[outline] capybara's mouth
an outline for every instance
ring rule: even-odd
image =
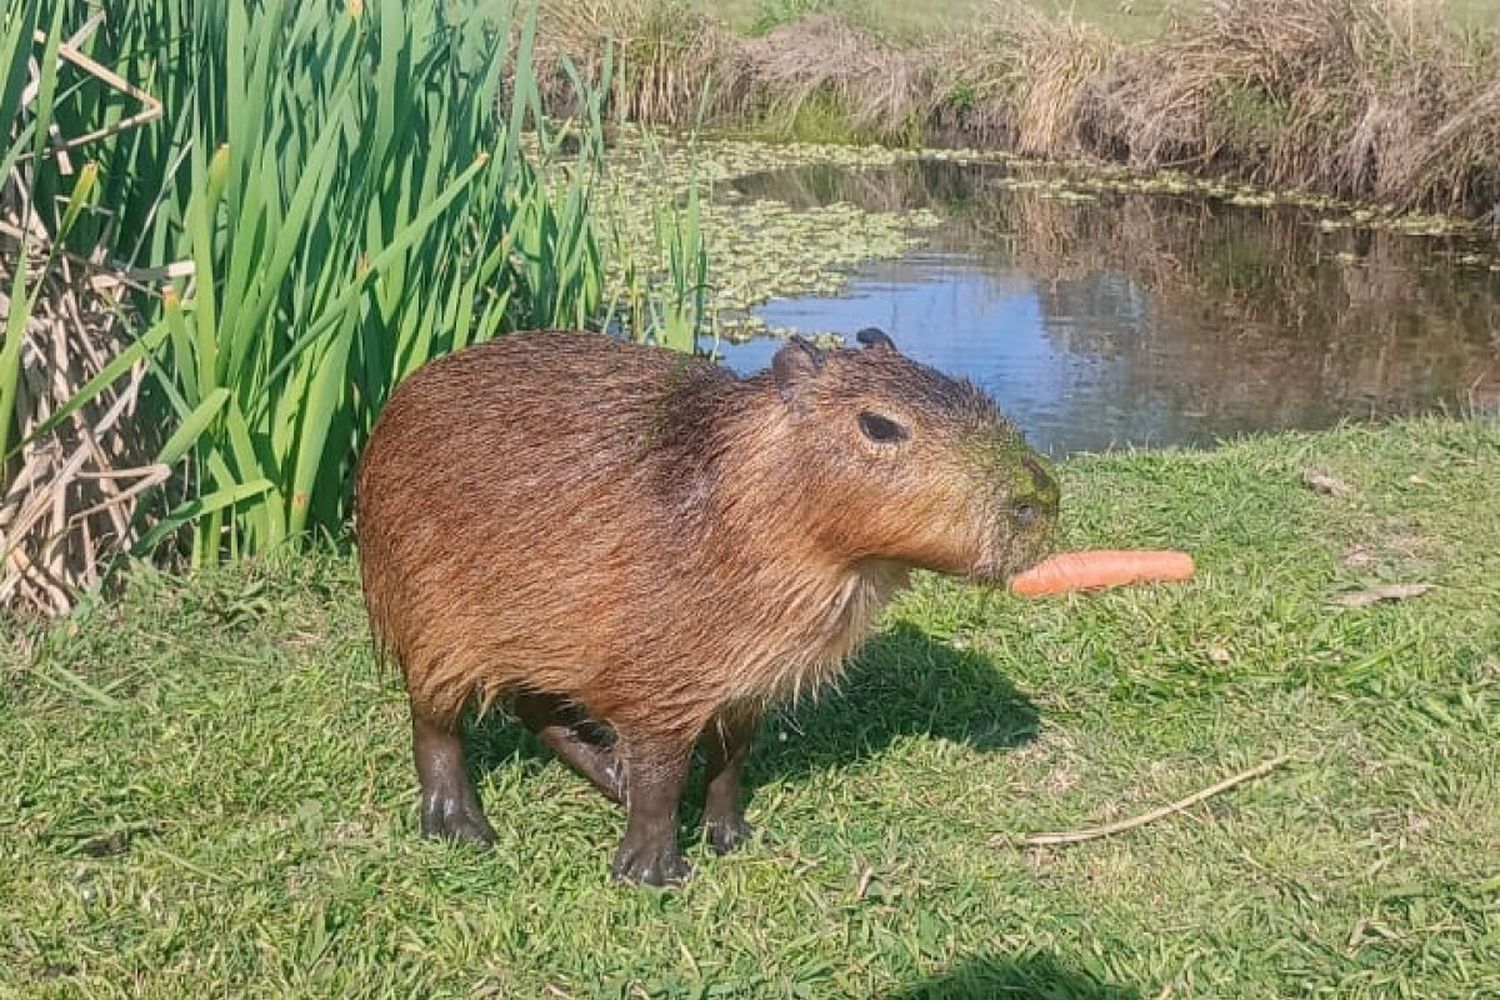
[[[1009,535],[970,571],[969,577],[973,582],[988,586],[1006,586],[1011,578],[1033,567],[1052,553],[1054,548],[1054,532],[1050,524],[1044,528]]]
[[[976,565],[969,575],[970,580],[980,585],[1002,587],[1008,584],[1011,578],[1037,565],[1053,551],[1051,532],[1037,537],[1015,540],[994,558],[986,560]]]

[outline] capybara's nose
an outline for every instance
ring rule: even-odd
[[[1039,459],[1033,456],[1026,456],[1023,460],[1023,464],[1032,477],[1034,486],[1040,491],[1044,491],[1055,484],[1052,474],[1045,468]]]
[[[1017,524],[1024,527],[1033,523],[1043,517],[1053,518],[1058,514],[1060,492],[1057,481],[1047,462],[1039,456],[1027,455],[1021,460],[1031,479],[1031,488],[1022,491],[1015,501],[1014,514]]]

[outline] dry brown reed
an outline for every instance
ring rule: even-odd
[[[0,484],[0,606],[57,615],[69,609],[79,593],[100,583],[109,560],[126,551],[137,535],[136,506],[171,475],[167,466],[151,460],[161,442],[160,435],[135,417],[146,370],[144,360],[128,368],[80,405],[76,399],[79,389],[104,372],[133,338],[122,321],[130,312],[127,293],[145,279],[160,279],[171,268],[149,272],[106,258],[103,247],[84,257],[55,248],[40,206],[33,203],[31,173],[37,165],[24,155],[0,182],[0,289],[15,290],[17,267],[25,264],[27,308],[0,291],[0,321],[18,307],[24,317],[14,406],[18,446],[0,440]],[[65,177],[79,172],[68,151],[150,122],[162,112],[161,103],[73,47],[100,23],[95,16],[58,54],[100,84],[136,99],[143,109],[106,127],[75,135],[56,134],[48,151]],[[22,104],[33,102],[40,87],[40,70],[33,60]]]
[[[46,434],[38,436],[7,463],[4,494],[0,498],[0,549],[5,553],[0,572],[0,607],[28,608],[48,615],[68,611],[78,593],[100,582],[107,560],[135,540],[135,505],[169,477],[170,469],[150,460],[160,440],[135,418],[137,400],[147,369],[142,361]],[[129,335],[120,322],[124,284],[120,269],[64,254],[44,281],[25,328],[18,406],[21,436],[29,438],[127,346]],[[11,235],[22,218],[10,203],[0,237],[0,286],[11,287],[18,247]],[[44,252],[33,244],[28,271],[41,272]],[[0,293],[0,316],[8,312],[12,303]]]

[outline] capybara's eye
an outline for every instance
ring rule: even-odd
[[[909,435],[907,429],[890,418],[868,411],[862,411],[859,416],[858,421],[861,429],[867,438],[878,443],[891,443],[906,439]]]

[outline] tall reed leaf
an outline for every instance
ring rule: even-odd
[[[199,565],[247,556],[310,534],[341,534],[350,520],[354,464],[381,409],[400,380],[434,357],[516,329],[610,326],[601,313],[606,266],[596,209],[604,154],[603,110],[613,66],[606,55],[592,84],[564,59],[555,64],[574,89],[576,120],[557,123],[542,115],[542,92],[555,93],[557,81],[536,78],[536,4],[501,0],[101,0],[101,4],[54,4],[47,24],[36,4],[11,5],[0,25],[0,107],[13,122],[2,159],[8,177],[25,174],[28,203],[47,207],[47,255],[28,271],[23,246],[0,350],[0,452],[9,462],[143,365],[148,377],[135,419],[151,424],[152,455],[173,473],[151,502],[135,508],[136,553],[164,546]],[[132,341],[18,443],[11,429],[30,296],[67,239],[72,252],[173,278],[132,280],[132,298],[117,308],[137,332]],[[659,215],[640,327],[655,341],[690,350],[705,320],[706,263],[697,194]],[[125,89],[58,66],[56,56],[62,38],[78,38],[85,55],[127,81]],[[84,170],[69,173],[47,154],[48,135],[91,135]],[[161,102],[163,115],[116,130],[142,92]],[[31,59],[43,68],[31,108],[20,109]]]
[[[190,528],[194,563],[245,556],[306,532],[340,533],[350,514],[352,469],[377,413],[399,380],[434,356],[516,328],[582,326],[595,321],[604,279],[592,205],[603,147],[599,94],[573,75],[585,116],[582,154],[560,155],[560,132],[544,118],[532,62],[536,10],[500,0],[369,0],[357,2],[266,0],[105,0],[105,21],[87,42],[90,56],[164,102],[165,114],[150,126],[107,137],[93,151],[103,166],[102,197],[118,224],[92,230],[112,257],[150,266],[190,261],[192,275],[135,301],[144,333],[105,374],[118,374],[140,357],[150,357],[157,380],[152,416],[168,429],[160,459],[178,465],[178,476],[146,542],[163,542]],[[58,122],[71,134],[119,112],[114,104],[80,88],[58,103]],[[60,4],[61,35],[77,29],[88,9]],[[8,16],[0,42],[19,53],[20,30]],[[2,91],[10,101],[14,64]]]

